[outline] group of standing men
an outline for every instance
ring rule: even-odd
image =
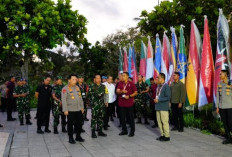
[[[151,110],[151,115],[154,122],[153,128],[158,126],[160,131],[161,136],[156,139],[160,141],[170,141],[169,114],[169,109],[171,108],[173,126],[172,131],[178,130],[180,132],[184,132],[183,108],[186,98],[186,91],[185,86],[180,80],[180,75],[178,71],[173,74],[173,82],[169,84],[165,82],[166,78],[165,74],[160,73],[158,77],[150,79],[150,87],[145,81],[143,76],[139,75],[138,79],[138,83],[134,84],[129,76],[128,72],[123,72],[113,84],[113,76],[103,77],[99,75],[95,75],[93,82],[90,86],[84,83],[84,77],[73,74],[68,76],[68,83],[65,87],[62,81],[62,77],[57,77],[52,88],[50,84],[51,80],[50,76],[45,77],[41,85],[38,86],[34,95],[38,100],[37,112],[36,116],[37,120],[37,133],[42,134],[45,132],[50,133],[49,126],[50,110],[54,117],[53,125],[54,127],[54,134],[58,134],[58,126],[61,116],[61,126],[62,132],[68,132],[69,142],[74,145],[75,141],[84,142],[84,140],[81,136],[81,132],[84,132],[83,127],[84,121],[88,121],[87,114],[87,107],[91,105],[91,127],[92,131],[91,138],[97,138],[97,136],[107,137],[103,130],[108,130],[108,126],[109,119],[113,120],[115,113],[115,105],[117,114],[122,130],[119,134],[120,136],[127,135],[132,138],[135,133],[135,124],[134,119],[137,118],[137,123],[142,123],[142,117],[144,117],[144,123],[149,125],[148,118],[148,107],[150,104]],[[12,117],[12,109],[13,99],[16,98],[17,107],[19,114],[20,125],[24,125],[24,114],[25,116],[27,125],[31,125],[30,119],[29,94],[29,89],[26,83],[25,79],[19,79],[15,88],[15,78],[11,77],[9,82],[6,82],[4,88],[1,85],[1,95],[6,97],[2,101],[7,103],[7,121],[13,121],[16,119]],[[216,107],[216,112],[220,114],[226,133],[226,140],[222,141],[224,145],[232,142],[231,134],[232,130],[232,106],[231,102],[232,98],[231,86],[228,80],[228,72],[223,70],[220,73],[221,81],[218,85]],[[76,133],[76,139],[72,138],[74,133]],[[129,124],[129,134],[126,124]],[[42,126],[46,126],[43,132]]]

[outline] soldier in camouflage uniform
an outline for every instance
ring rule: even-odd
[[[67,132],[66,127],[65,129],[66,123],[66,117],[62,111],[61,94],[62,89],[64,86],[62,82],[62,77],[58,76],[56,80],[56,84],[53,88],[52,96],[54,100],[54,103],[52,109],[53,114],[54,118],[54,134],[58,134],[58,130],[57,128],[60,120],[60,116],[61,116],[62,132]]]
[[[77,85],[80,89],[84,105],[84,110],[85,110],[83,115],[82,128],[82,132],[85,132],[84,128],[83,130],[84,121],[89,121],[89,119],[87,117],[87,99],[86,99],[88,91],[88,86],[85,82],[84,84],[84,80],[83,75],[78,75],[78,81]]]
[[[106,134],[102,132],[103,122],[104,111],[104,107],[105,105],[108,106],[108,91],[105,85],[101,84],[101,79],[100,75],[95,75],[95,83],[89,87],[88,98],[92,106],[92,117],[91,122],[92,134],[92,138],[97,138],[95,131],[97,127],[98,129],[98,136],[103,136],[103,137],[107,136]]]
[[[24,82],[23,84],[24,79],[20,79],[19,81],[18,79],[17,85],[18,85],[14,90],[13,95],[16,99],[17,106],[19,119],[20,121],[20,125],[24,125],[24,115],[25,113],[26,123],[27,125],[31,125],[32,123],[30,121],[30,115],[29,98],[29,90],[28,86],[24,86]]]
[[[145,120],[145,124],[149,124],[149,122],[147,120],[147,101],[146,94],[147,94],[149,90],[149,86],[144,82],[143,81],[143,76],[139,75],[138,78],[138,83],[136,85],[137,90],[138,94],[135,98],[135,105],[136,111],[136,115],[138,119],[137,123],[141,123],[141,120],[143,114]]]

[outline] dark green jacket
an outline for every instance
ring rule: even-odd
[[[171,103],[179,104],[180,103],[184,104],[186,99],[186,92],[185,85],[180,81],[176,82],[173,82],[170,87],[171,89]]]

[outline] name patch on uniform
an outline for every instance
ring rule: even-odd
[[[67,90],[65,89],[62,90],[63,94],[65,94]]]

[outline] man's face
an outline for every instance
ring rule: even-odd
[[[140,74],[138,77],[138,81],[143,81],[143,78]]]
[[[113,82],[113,78],[111,77],[109,77],[107,81],[109,82],[107,83],[112,83]]]
[[[222,72],[220,72],[220,79],[223,80],[227,77],[226,73]]]
[[[61,85],[62,85],[62,80],[60,79],[59,78],[56,82],[56,84]]]
[[[122,78],[123,82],[124,81],[128,80],[129,76],[127,74],[123,73]]]
[[[179,75],[175,74],[174,73],[173,78],[175,81],[179,80]]]
[[[158,78],[158,84],[162,84],[164,79],[163,79],[161,75],[159,75]]]
[[[102,81],[103,83],[107,81],[106,79],[102,79]]]
[[[73,86],[74,85],[76,85],[77,81],[77,77],[75,76],[71,76],[70,80],[68,80],[69,84]]]
[[[80,78],[78,79],[79,83],[83,83],[84,81],[84,79],[82,78]]]
[[[98,75],[96,75],[95,78],[95,82],[96,84],[100,84],[101,82],[101,77]]]
[[[119,76],[119,81],[122,81],[123,79],[123,75],[121,73]]]
[[[49,78],[48,76],[44,81],[45,86],[46,85],[49,85],[51,80],[50,76]]]
[[[12,81],[14,83],[15,81],[15,77],[12,77],[11,79],[11,83]]]
[[[154,84],[154,80],[150,80],[150,83],[153,84]]]

